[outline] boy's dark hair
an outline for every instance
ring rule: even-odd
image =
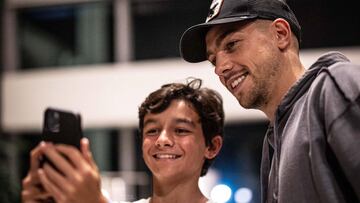
[[[192,104],[193,107],[199,116],[206,146],[212,147],[212,138],[219,134],[223,138],[224,116],[222,97],[216,91],[206,88],[201,88],[202,81],[201,79],[191,78],[186,84],[178,83],[172,83],[163,85],[161,88],[151,93],[139,107],[139,126],[141,141],[143,136],[144,118],[147,113],[160,113],[166,110],[173,100],[183,100]],[[214,159],[205,159],[200,176],[204,176]]]

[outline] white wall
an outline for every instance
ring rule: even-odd
[[[87,66],[81,67],[70,67],[54,69],[4,73],[2,83],[2,125],[5,131],[11,132],[32,131],[41,131],[43,111],[47,106],[56,107],[76,111],[83,115],[83,128],[124,127],[137,127],[137,108],[147,95],[154,90],[159,88],[162,84],[172,82],[184,82],[186,78],[190,76],[202,78],[206,87],[214,88],[223,95],[226,122],[265,120],[263,113],[256,110],[246,110],[240,107],[237,102],[220,83],[213,72],[213,68],[206,62],[195,64],[187,63],[179,59],[139,62],[124,64]],[[300,53],[304,66],[308,67],[316,58],[326,51],[324,50],[305,50]],[[360,64],[360,47],[336,49],[348,55],[353,62]]]

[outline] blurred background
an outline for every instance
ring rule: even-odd
[[[146,197],[151,194],[151,175],[142,160],[140,142],[137,137],[137,109],[147,94],[168,82],[183,82],[190,76],[202,78],[206,87],[214,88],[223,95],[226,120],[224,147],[207,176],[201,179],[199,184],[205,195],[220,202],[255,203],[260,201],[259,175],[262,140],[268,125],[264,115],[259,111],[242,109],[231,95],[223,88],[213,72],[211,65],[206,62],[190,65],[179,58],[178,43],[184,30],[194,24],[203,22],[208,12],[210,0],[13,0],[1,0],[0,5],[1,16],[0,23],[0,172],[0,203],[20,202],[21,180],[26,175],[29,165],[29,151],[39,143],[44,109],[49,106],[65,109],[81,113],[84,135],[90,139],[92,151],[101,171],[104,191],[114,200],[133,200]],[[357,0],[336,1],[332,0],[289,0],[288,3],[296,14],[303,29],[300,58],[307,68],[319,56],[329,50],[337,50],[343,52],[354,62],[360,64],[360,14]]]

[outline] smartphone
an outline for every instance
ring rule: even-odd
[[[44,113],[44,118],[42,136],[42,140],[56,144],[60,144],[58,143],[64,144],[71,145],[79,149],[80,149],[80,141],[83,136],[81,124],[81,115],[73,112],[60,109],[51,108],[47,108]],[[50,165],[54,166],[46,157],[42,157],[40,161],[41,167],[45,162],[49,162]]]

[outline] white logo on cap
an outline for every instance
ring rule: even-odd
[[[224,0],[213,0],[210,6],[209,14],[208,15],[206,21],[207,22],[209,21],[218,15],[220,11],[220,9],[222,5]]]

